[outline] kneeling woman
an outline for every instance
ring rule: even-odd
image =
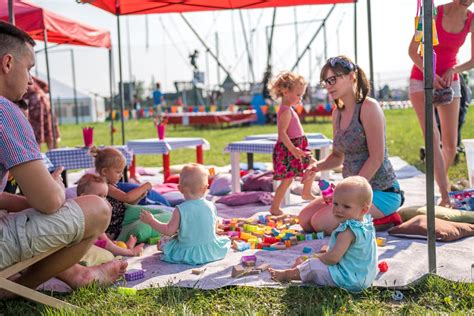
[[[343,164],[343,178],[358,175],[364,177],[368,180],[374,192],[372,204],[369,212],[375,220],[394,214],[401,205],[403,197],[392,166],[389,160],[386,146],[385,121],[383,111],[377,101],[371,98],[367,97],[370,87],[363,70],[344,55],[328,59],[321,72],[321,84],[325,87],[337,106],[332,115],[333,129],[333,152],[324,160],[315,162],[311,168],[306,172],[305,177],[313,176],[314,172],[332,169]],[[300,223],[305,231],[323,231],[328,235],[339,225],[332,213],[332,204],[326,204],[322,197],[314,200],[302,210],[299,216]]]

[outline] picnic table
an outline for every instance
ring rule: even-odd
[[[161,154],[163,158],[163,169],[164,179],[165,183],[170,174],[170,151],[181,148],[195,148],[196,152],[196,159],[197,163],[203,164],[203,150],[208,150],[210,146],[207,140],[203,138],[191,138],[171,137],[167,137],[162,140],[156,138],[132,140],[127,142],[127,147],[133,151],[132,165],[130,167],[130,177],[135,178],[135,172],[136,162],[135,155],[140,154]]]
[[[50,150],[46,152],[46,156],[50,161],[55,168],[61,167],[61,165],[64,169],[62,176],[65,186],[67,186],[67,170],[71,170],[89,168],[94,168],[94,158],[90,155],[88,147],[67,147],[63,148],[59,148]],[[119,150],[125,157],[127,166],[131,165],[133,156],[129,149],[125,146],[110,146]],[[127,175],[125,171],[124,176]]]
[[[240,153],[247,153],[272,154],[276,141],[271,139],[258,139],[254,140],[249,140],[230,142],[225,148],[223,152],[230,153],[231,163],[232,189],[232,193],[240,192],[240,166],[239,162],[240,158]],[[315,138],[308,138],[308,148],[312,150],[316,149],[320,149],[321,153],[321,159],[326,157],[329,155],[329,151],[332,144],[332,140],[325,138],[321,139]],[[329,178],[329,171],[322,171],[322,178],[328,180]]]

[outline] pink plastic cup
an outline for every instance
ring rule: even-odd
[[[165,138],[166,126],[167,125],[162,124],[158,124],[157,127],[158,138],[161,140]]]
[[[86,127],[81,130],[83,130],[83,134],[84,146],[87,147],[92,147],[93,145],[93,128],[91,127]]]

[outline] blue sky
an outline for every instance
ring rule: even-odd
[[[178,14],[148,15],[149,32],[147,49],[145,16],[121,17],[122,35],[123,73],[125,82],[130,78],[130,69],[134,78],[145,82],[147,88],[153,79],[162,82],[165,91],[174,91],[173,81],[187,81],[193,77],[188,57],[191,50],[198,49],[200,53],[198,64],[201,70],[207,72],[208,83],[211,87],[217,83],[216,64],[195,37]],[[416,0],[371,0],[374,56],[374,78],[376,87],[388,82],[393,86],[406,86],[411,64],[407,53],[409,42],[413,33],[413,21],[416,11]],[[231,72],[236,82],[248,81],[251,77],[245,52],[244,38],[238,11],[218,11],[201,13],[187,13],[186,17],[211,48],[215,50],[215,32],[219,35],[221,61]],[[277,71],[291,68],[296,60],[296,52],[302,52],[319,26],[319,20],[326,16],[331,5],[282,8],[277,9],[276,25],[293,23],[295,18],[302,23],[298,25],[298,44],[297,46],[294,25],[282,25],[275,28],[273,68]],[[75,49],[77,85],[83,91],[107,95],[109,88],[107,51],[102,49],[63,45]],[[89,5],[76,4],[75,0],[30,0],[38,5],[70,18],[111,31],[114,49],[116,72],[118,78],[116,17]],[[327,56],[345,54],[354,59],[354,4],[338,5],[327,21]],[[261,80],[266,63],[267,54],[265,34],[265,27],[271,24],[272,9],[241,11],[247,33],[254,29],[251,45],[256,80]],[[318,60],[325,61],[322,31],[311,46],[311,58],[306,54],[297,70],[314,84],[319,79]],[[369,61],[367,35],[367,2],[363,0],[357,4],[358,22],[358,64],[369,73]],[[72,84],[69,53],[65,52],[51,53],[51,75],[67,84]],[[461,62],[470,58],[470,36],[459,54]],[[45,73],[44,54],[38,54],[38,71]],[[131,59],[128,55],[127,23],[130,31],[130,43]],[[448,1],[434,1],[438,5]],[[221,81],[225,77],[221,71]]]

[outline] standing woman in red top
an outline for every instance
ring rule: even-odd
[[[441,136],[436,126],[434,128],[434,165],[435,179],[439,187],[441,198],[439,205],[449,206],[448,190],[449,186],[448,170],[454,159],[456,153],[457,139],[457,128],[461,94],[459,77],[458,73],[474,68],[474,26],[472,22],[473,14],[468,8],[474,0],[455,0],[451,2],[437,7],[436,27],[438,33],[439,45],[433,47],[436,54],[436,74],[434,78],[434,89],[450,87],[454,90],[452,103],[437,107],[440,120]],[[414,63],[410,78],[410,99],[424,133],[425,128],[423,66],[423,59],[417,52],[419,43],[413,38],[409,47],[409,55]],[[471,35],[471,59],[462,63],[458,63],[457,56],[459,49],[464,43],[469,31]]]

